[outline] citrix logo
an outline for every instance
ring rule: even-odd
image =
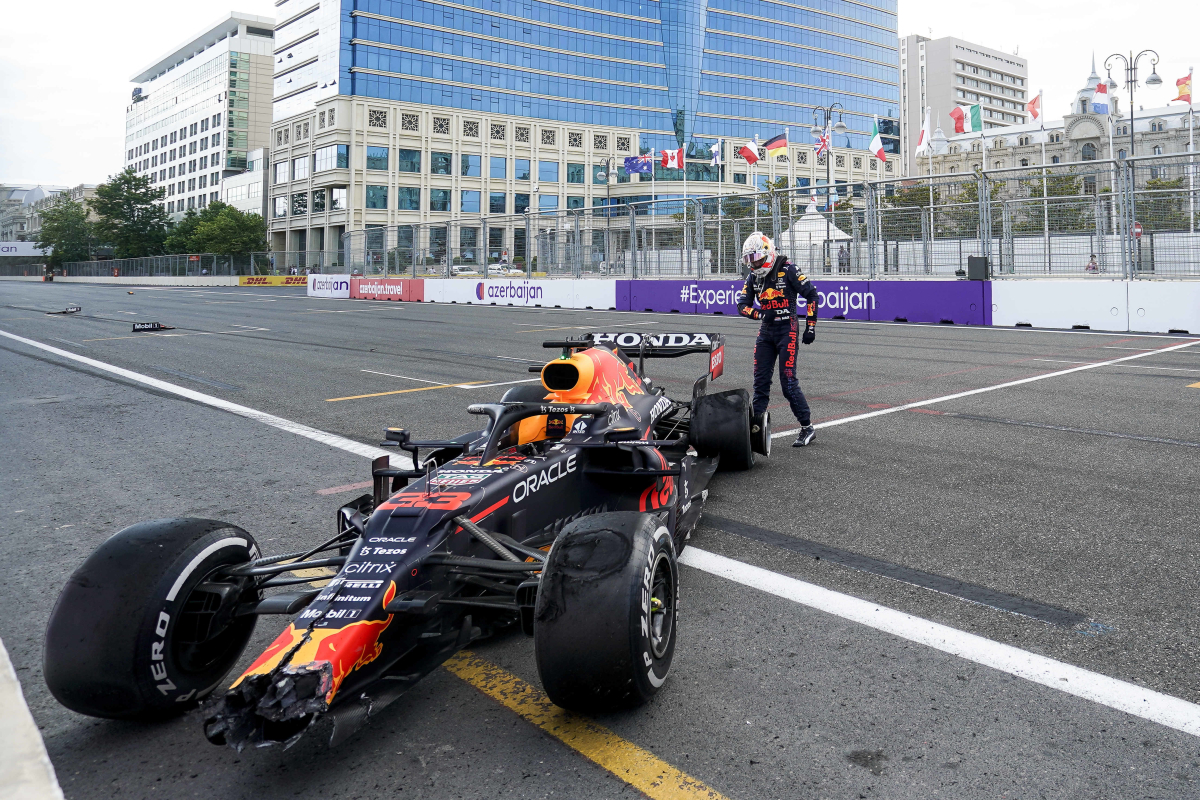
[[[850,292],[848,286],[840,286],[837,290],[828,292],[818,292],[818,304],[821,308],[844,311],[865,309],[872,310],[876,309],[876,299],[873,292]]]

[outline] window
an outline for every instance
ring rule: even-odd
[[[170,134],[169,144],[170,143],[174,144],[177,140],[177,134],[174,130]]]
[[[348,206],[347,195],[348,190],[344,187],[330,189],[331,199],[330,211],[337,211],[346,210]],[[332,111],[329,113],[332,115]]]
[[[282,196],[273,198],[273,218],[282,218],[287,216],[287,198]]]
[[[365,207],[369,209],[384,209],[388,208],[387,201],[388,186],[380,186],[366,185],[366,202]]]
[[[221,135],[219,132],[212,134],[211,139],[211,143],[214,148],[220,145]]]
[[[368,110],[368,127],[386,129],[387,127],[387,110]]]
[[[464,190],[460,192],[460,198],[461,202],[460,209],[461,213],[479,213],[480,209],[480,192],[475,190]]]
[[[557,209],[559,199],[557,195],[539,195],[539,200],[538,207],[539,211],[551,211]]]
[[[299,158],[294,159],[292,163],[292,174],[294,180],[301,180],[307,178],[309,173],[309,159],[307,155]],[[200,168],[204,168],[203,163]]]
[[[308,208],[308,197],[307,193],[296,193],[291,196],[291,213],[293,216],[306,215]]]
[[[331,145],[316,149],[314,156],[314,173],[332,169],[348,167],[348,145]]]
[[[1024,167],[1028,167],[1029,165],[1029,160],[1026,158],[1022,158],[1020,161],[1020,166]]]
[[[1060,157],[1056,155],[1051,157],[1051,163],[1055,164],[1060,163]]]
[[[202,176],[198,178],[198,188],[202,189],[206,188],[207,184],[207,176]]]
[[[1118,159],[1122,160],[1126,159],[1127,155],[1126,151],[1123,148],[1118,151]]]
[[[522,143],[530,143],[530,127],[518,126],[515,129],[515,141]]]
[[[530,194],[518,193],[514,195],[514,204],[513,213],[524,213],[529,210],[530,200]]]
[[[558,169],[559,165],[557,161],[539,161],[538,180],[544,182],[558,182]]]
[[[530,180],[530,159],[515,159],[515,165],[514,178],[517,180]]]
[[[569,132],[568,137],[568,146],[574,148],[583,148],[583,134],[580,132]]]
[[[505,141],[507,126],[504,124],[496,124],[494,123],[490,125],[490,139],[494,141]]]
[[[481,156],[477,155],[462,154],[460,160],[460,175],[463,177],[481,177]]]
[[[550,145],[552,146],[556,144],[556,131],[553,129],[542,129],[540,137],[541,143],[543,145]]]
[[[489,195],[489,200],[488,213],[495,214],[502,214],[506,213],[506,194],[503,192],[491,192]]]
[[[323,130],[326,126],[326,111],[320,111],[318,117],[318,128]]]
[[[398,149],[397,154],[397,171],[403,173],[420,173],[421,169],[421,151],[409,149]]]
[[[447,117],[433,117],[433,133],[441,135],[450,135],[450,119]]]
[[[312,191],[312,211],[315,215],[317,213],[322,213],[326,211],[326,189],[317,189]]]
[[[198,123],[192,123],[189,130],[189,136],[193,136],[197,135],[198,131]]]
[[[331,129],[335,124],[335,109],[331,108],[327,111],[328,115],[328,125]]]
[[[473,121],[463,120],[463,136],[470,138],[479,138],[480,134],[480,123],[477,121]]]
[[[189,145],[189,154],[196,154],[198,147],[198,141],[192,141]]]
[[[450,211],[450,190],[446,189],[429,189],[430,204],[429,209],[432,212],[446,212]]]
[[[617,169],[617,183],[631,183],[631,176],[626,170],[624,166],[618,166]]]
[[[743,173],[735,173],[733,177],[733,182],[736,184],[747,184],[747,175]]]
[[[585,181],[585,168],[583,164],[572,164],[570,162],[567,166],[567,183],[578,184],[583,184]]]
[[[398,187],[398,210],[420,211],[420,187]]]
[[[437,175],[452,175],[452,154],[439,152],[431,152],[431,170],[430,174]]]
[[[617,151],[629,152],[631,148],[631,137],[625,136],[618,136],[616,140],[617,142]]]
[[[288,182],[288,161],[274,163],[274,184],[280,184]]]
[[[584,207],[584,202],[585,198],[582,196],[567,196],[567,209],[580,209]]]
[[[593,134],[593,148],[597,150],[608,150],[608,136],[604,134]]]
[[[1086,161],[1097,160],[1097,149],[1095,145],[1089,142],[1084,144],[1082,148],[1082,160]]]
[[[496,157],[494,156],[490,158],[490,167],[489,174],[492,179],[502,179],[506,178],[506,166],[507,160],[503,157]]]
[[[1159,145],[1155,145],[1152,150],[1153,155],[1163,155],[1163,148]]]
[[[379,170],[386,171],[388,168],[388,147],[368,146],[366,149],[366,169],[371,170]]]
[[[419,114],[401,114],[401,129],[404,131],[419,132]]]

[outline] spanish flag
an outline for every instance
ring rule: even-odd
[[[1192,93],[1192,73],[1189,71],[1189,75],[1184,78],[1179,79],[1176,83],[1178,92],[1178,96],[1173,100],[1191,103]]]
[[[788,143],[786,134],[781,134],[767,141],[764,146],[768,156],[773,157],[779,154],[786,154]]]

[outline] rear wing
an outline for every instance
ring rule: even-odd
[[[639,375],[644,375],[644,360],[648,358],[674,358],[695,354],[707,354],[709,359],[708,371],[696,381],[693,391],[694,398],[703,395],[710,380],[714,380],[723,374],[724,362],[724,335],[719,333],[657,333],[635,332],[594,332],[566,341],[544,342],[543,347],[569,347],[604,346],[616,351],[621,350],[631,359],[636,352],[639,361],[638,368]]]

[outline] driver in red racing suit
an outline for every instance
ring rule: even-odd
[[[739,315],[762,321],[754,352],[754,388],[753,411],[756,416],[767,410],[773,369],[778,358],[780,381],[783,393],[801,426],[793,447],[805,447],[816,439],[809,406],[796,378],[798,319],[798,297],[803,297],[806,302],[806,320],[801,340],[806,346],[814,341],[818,294],[813,284],[782,256],[777,255],[774,243],[763,233],[755,232],[748,237],[743,246],[743,260],[749,271],[744,287],[736,296]]]

